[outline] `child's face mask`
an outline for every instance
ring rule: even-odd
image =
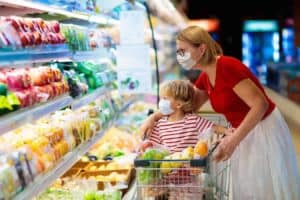
[[[170,100],[165,99],[161,99],[159,102],[159,108],[160,112],[164,115],[169,115],[173,113],[175,111],[171,108],[171,104]]]

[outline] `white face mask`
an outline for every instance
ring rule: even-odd
[[[173,113],[174,111],[171,107],[171,103],[170,101],[165,99],[161,99],[159,102],[159,108],[160,112],[164,115],[169,115]]]
[[[197,61],[193,60],[191,57],[191,53],[189,52],[185,52],[183,56],[179,54],[177,54],[177,60],[180,65],[186,70],[191,70],[197,63]]]

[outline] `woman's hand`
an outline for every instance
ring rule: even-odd
[[[228,136],[228,135],[232,135],[236,129],[237,128],[227,128],[225,131],[225,135]]]
[[[232,155],[234,151],[239,144],[240,142],[236,136],[236,135],[231,132],[229,132],[225,137],[221,139],[214,155],[214,160],[218,162],[223,161],[225,161],[229,159]]]

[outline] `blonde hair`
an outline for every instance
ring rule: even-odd
[[[182,108],[181,108],[184,113],[190,113],[194,111],[193,107],[194,91],[193,85],[188,81],[186,80],[171,80],[173,81],[164,82],[166,83],[162,84],[160,91],[161,94],[165,94],[165,95],[174,99],[174,100],[178,100],[182,102],[183,104]]]
[[[206,44],[206,49],[204,53],[204,54],[199,62],[199,64],[203,65],[207,65],[212,63],[214,62],[216,57],[223,54],[223,51],[221,47],[210,35],[207,31],[202,28],[198,26],[189,26],[181,31],[177,36],[177,40],[187,42],[196,47],[198,47],[202,44]]]

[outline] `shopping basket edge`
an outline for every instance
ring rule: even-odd
[[[182,160],[151,160],[147,160],[135,159],[134,162],[134,166],[137,167],[146,167],[150,166],[151,163],[169,162],[176,162],[189,163],[191,167],[206,167],[207,165],[207,158],[203,158],[205,159],[200,159]]]

